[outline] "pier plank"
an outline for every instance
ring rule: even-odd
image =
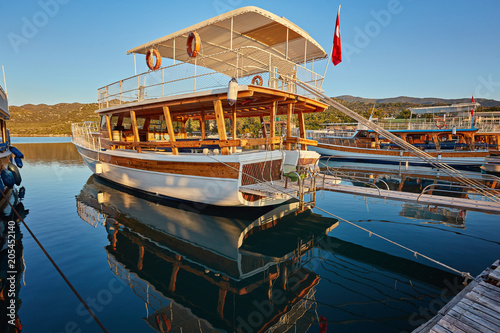
[[[500,322],[500,312],[485,305],[481,303],[472,301],[468,298],[464,298],[461,303],[463,303],[463,305],[472,307],[477,309],[482,312],[483,312],[492,318],[496,319],[495,320]]]
[[[450,316],[444,316],[438,323],[437,325],[441,326],[452,332],[456,332],[461,333],[459,332],[472,333],[478,333],[482,332],[478,330]]]
[[[449,311],[447,315],[456,319],[457,319],[471,327],[481,332],[488,333],[497,333],[498,331],[493,324],[492,326],[482,318],[476,314],[464,309],[455,307]]]
[[[496,318],[490,315],[478,307],[468,305],[461,301],[455,308],[457,311],[461,310],[465,313],[480,319],[480,323],[484,326],[488,327],[495,331],[500,332],[500,321]]]

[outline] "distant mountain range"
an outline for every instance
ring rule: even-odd
[[[348,95],[344,95],[338,96],[336,98],[350,102],[375,103],[385,104],[386,103],[407,103],[427,105],[444,104],[451,104],[471,102],[471,98],[453,99],[431,98],[420,98],[404,96],[390,98],[374,99],[365,98]],[[478,98],[474,100],[482,105],[480,106],[487,107],[500,106],[500,101],[489,99]]]

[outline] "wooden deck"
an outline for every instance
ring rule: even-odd
[[[439,311],[437,315],[430,320],[413,331],[413,333],[433,332],[438,333],[461,332],[500,332],[500,260],[497,260],[492,266],[488,268],[476,278],[451,301]]]

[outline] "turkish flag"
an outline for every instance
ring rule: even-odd
[[[338,11],[337,16],[334,37],[333,42],[332,57],[332,61],[335,66],[339,64],[342,60],[341,45],[340,28],[339,23],[339,13]],[[339,10],[340,12],[340,7]]]
[[[471,103],[475,103],[475,100],[473,94],[472,97]]]

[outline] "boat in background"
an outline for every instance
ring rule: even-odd
[[[0,191],[1,195],[0,200],[0,206],[7,201],[10,196],[11,192],[15,185],[21,185],[22,180],[19,168],[22,168],[24,155],[15,147],[11,146],[10,137],[10,133],[7,127],[7,121],[10,117],[7,94],[0,85],[0,180]]]
[[[409,121],[403,124],[405,128],[386,128],[385,123],[377,123],[400,138],[452,167],[464,169],[481,167],[492,150],[497,149],[500,138],[500,133],[478,134],[478,128],[474,127],[474,116],[470,119],[468,125],[462,122],[452,123],[447,115],[452,112],[463,112],[463,110],[475,110],[480,103],[461,103],[463,104],[449,106],[411,109],[415,114],[440,114],[441,118],[433,118],[432,122],[426,122],[422,123]],[[310,148],[324,156],[331,156],[337,159],[378,163],[398,164],[418,166],[431,166],[428,162],[424,161],[407,150],[403,149],[378,133],[363,126],[346,126],[327,124],[327,129],[306,131],[308,138],[319,141],[317,145]]]
[[[280,197],[258,193],[248,187],[260,182],[272,187],[274,181],[284,179],[284,175],[304,169],[315,170],[320,155],[306,148],[317,143],[306,138],[303,114],[324,111],[327,106],[294,82],[296,78],[315,91],[320,91],[324,77],[307,68],[307,64],[327,57],[326,52],[309,34],[286,19],[256,7],[244,7],[218,16],[132,49],[127,53],[144,54],[150,71],[108,85],[98,90],[100,123],[86,122],[72,125],[73,142],[86,163],[94,173],[104,178],[131,188],[170,198],[221,206],[244,206],[259,207],[279,204],[289,200],[290,196]],[[270,131],[263,130],[260,138],[238,137],[238,120],[253,117],[264,127],[265,120],[270,122]],[[286,137],[277,135],[276,118],[281,115],[286,116]],[[199,124],[201,135],[188,137],[187,122]],[[300,133],[299,137],[293,137],[291,132],[293,116],[298,118]],[[173,65],[161,67],[161,58],[173,59]],[[218,133],[210,137],[210,131]]]

